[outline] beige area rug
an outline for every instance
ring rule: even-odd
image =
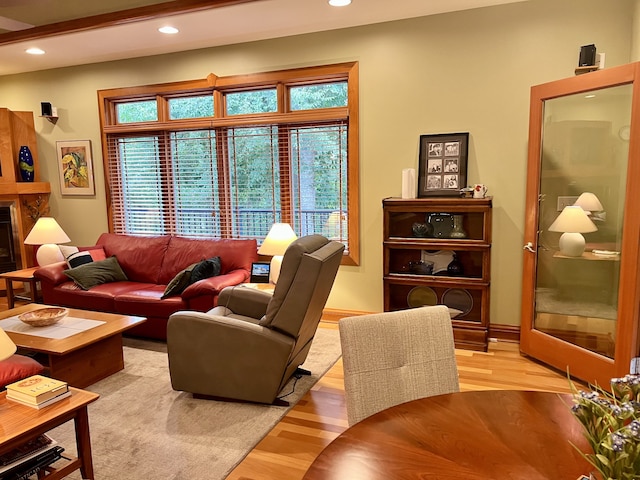
[[[95,475],[96,480],[139,480],[143,479],[184,480],[209,480],[224,479],[231,471],[280,420],[292,408],[240,403],[193,399],[191,394],[175,391],[171,388],[165,344],[140,340],[124,339],[125,370],[86,388],[102,395],[97,401],[89,406],[89,419]],[[294,393],[285,398],[294,405],[338,359],[341,354],[338,331],[319,328],[303,368],[311,370],[312,376],[302,378],[296,383]],[[50,436],[66,449],[67,454],[76,455],[73,424],[69,422],[49,432]],[[292,380],[280,394],[290,392],[293,388]],[[81,479],[79,472],[74,472],[68,479]]]

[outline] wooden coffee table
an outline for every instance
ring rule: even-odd
[[[35,353],[35,358],[47,367],[47,376],[64,381],[75,387],[84,388],[123,369],[124,365],[122,342],[122,333],[138,324],[144,322],[147,318],[141,317],[90,311],[70,308],[68,316],[106,322],[98,326],[63,339],[55,339],[7,331],[8,335],[19,348],[20,353]],[[0,320],[47,306],[33,303],[5,311],[0,312]]]

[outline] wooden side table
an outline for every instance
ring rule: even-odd
[[[74,420],[78,458],[73,458],[59,468],[47,467],[47,473],[44,477],[38,476],[50,480],[58,480],[79,469],[83,479],[94,480],[89,429],[87,406],[99,398],[98,394],[70,387],[72,395],[49,406],[39,410],[6,399],[6,392],[0,393],[0,454],[5,453],[70,420]]]
[[[10,309],[14,308],[16,299],[28,301],[35,303],[38,301],[38,286],[39,280],[35,278],[34,273],[39,267],[30,267],[30,268],[14,271],[0,273],[0,278],[4,279],[6,284],[7,297],[8,301],[8,308]],[[30,287],[30,297],[15,294],[13,287],[13,281],[17,282],[28,283]]]

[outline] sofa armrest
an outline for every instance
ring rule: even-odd
[[[235,270],[226,274],[208,278],[198,281],[190,285],[182,292],[181,297],[185,300],[189,300],[201,296],[217,296],[225,287],[232,286],[245,282],[248,278],[248,273],[244,270]]]
[[[56,263],[40,267],[34,272],[34,276],[42,282],[45,282],[54,286],[71,280],[64,274],[64,270],[68,269],[66,262],[58,262]]]

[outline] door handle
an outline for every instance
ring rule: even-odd
[[[526,242],[528,243],[523,246],[523,250],[526,250],[532,253],[536,253],[536,251],[533,247],[533,246],[532,242]]]

